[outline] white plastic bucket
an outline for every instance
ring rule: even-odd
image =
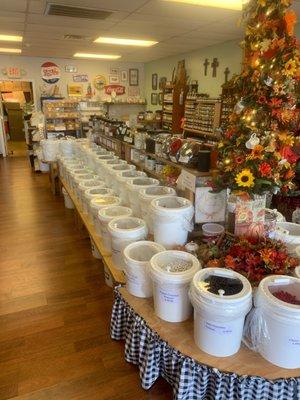
[[[91,201],[96,198],[102,197],[106,195],[113,196],[114,192],[111,189],[101,186],[93,188],[87,189],[84,193],[85,200],[84,201],[84,213],[89,214],[90,214],[92,220],[93,211],[92,213],[91,202]]]
[[[223,226],[219,224],[215,223],[205,223],[207,224],[203,224],[202,228],[203,236],[203,241],[206,243],[210,243],[214,241],[217,241],[219,237],[223,234],[225,230]]]
[[[111,171],[111,186],[116,192],[117,194],[118,190],[119,182],[118,183],[117,176],[124,172],[131,171],[136,169],[136,167],[135,165],[125,164],[120,164],[122,165],[118,165],[112,166]]]
[[[294,257],[296,256],[296,249],[300,244],[300,225],[298,224],[287,222],[280,222],[276,223],[276,231],[272,233],[274,234],[271,237],[284,242],[290,255]]]
[[[70,209],[75,209],[74,204],[72,200],[67,192],[63,186],[62,191],[64,198],[64,200],[65,208]]]
[[[101,238],[101,228],[100,221],[98,217],[98,211],[104,207],[106,207],[112,205],[119,205],[120,201],[119,197],[106,194],[108,195],[103,195],[95,198],[91,200],[90,204],[92,221],[95,227],[96,232]]]
[[[43,154],[43,160],[46,161],[50,162],[52,161],[56,161],[59,151],[59,140],[55,139],[42,139],[40,142],[42,148]]]
[[[263,327],[264,333],[260,338],[258,345],[258,351],[268,361],[282,368],[291,369],[300,368],[300,305],[290,304],[275,297],[272,293],[283,291],[295,296],[300,300],[300,282],[298,278],[278,275],[280,276],[270,276],[263,279],[260,283],[255,296],[255,313],[257,313],[256,321],[260,321]]]
[[[191,285],[190,298],[194,308],[194,338],[195,342],[200,349],[209,354],[218,357],[226,357],[237,353],[241,345],[245,317],[252,307],[252,289],[248,280],[240,274],[230,270],[219,268],[207,268],[198,272],[194,277]]]
[[[157,179],[146,177],[139,177],[128,181],[127,183],[129,198],[130,208],[132,209],[133,213],[135,216],[139,217],[141,216],[140,205],[139,190],[159,185],[159,181]]]
[[[111,236],[112,258],[114,264],[117,269],[124,270],[126,265],[125,264],[123,252],[126,246],[129,244],[137,241],[146,239],[147,235],[147,227],[145,221],[141,219],[132,217],[121,217],[112,219],[108,224],[108,230]]]
[[[192,223],[194,212],[194,208],[191,202],[187,199],[175,196],[169,196],[152,200],[150,206],[150,214],[153,224],[154,241],[161,244],[167,249],[171,249],[179,245],[185,245],[187,241],[188,232],[193,230],[193,223]]]
[[[147,298],[152,297],[152,282],[150,274],[150,259],[156,254],[166,250],[163,246],[151,241],[139,241],[128,245],[124,250],[124,256],[126,267],[125,266],[126,286],[128,292],[137,297]]]
[[[97,259],[101,259],[102,258],[101,255],[96,246],[95,243],[91,237],[90,236],[91,249],[93,257]]]
[[[84,181],[79,184],[78,189],[80,203],[82,207],[84,206],[85,196],[85,191],[89,189],[96,188],[105,187],[105,183],[102,180],[98,179],[94,179],[90,180]]]
[[[109,154],[105,155],[101,155],[96,158],[95,163],[95,169],[97,174],[103,179],[105,176],[105,172],[104,165],[107,161],[119,159],[117,158],[119,157]]]
[[[154,255],[150,261],[150,272],[153,282],[153,289],[154,307],[156,315],[160,318],[169,322],[181,322],[189,318],[192,312],[192,308],[188,294],[190,282],[195,274],[200,268],[200,264],[197,258],[189,253],[181,251],[176,251],[168,250]],[[172,272],[176,270],[179,272]]]
[[[117,159],[113,160],[110,160],[108,161],[103,165],[105,173],[104,174],[104,179],[108,187],[111,187],[112,185],[112,170],[113,166],[117,166],[126,165],[127,163],[125,160]]]
[[[147,176],[145,172],[133,170],[131,171],[126,171],[116,175],[116,180],[118,183],[117,190],[117,194],[120,196],[122,205],[127,206],[129,206],[128,188],[126,183],[130,180],[136,177],[145,177]]]
[[[140,207],[141,215],[146,222],[148,227],[149,234],[153,234],[153,224],[150,211],[150,205],[152,200],[161,197],[172,196],[176,196],[176,192],[173,188],[166,186],[155,186],[151,187],[140,189],[139,193]]]
[[[115,218],[122,217],[128,217],[132,216],[132,210],[129,208],[122,206],[110,206],[103,208],[98,212],[98,216],[100,223],[100,225],[102,241],[104,247],[110,254],[111,252],[111,236],[108,230],[108,223]]]
[[[59,142],[59,150],[61,155],[65,157],[69,157],[73,156],[74,152],[74,139],[61,139]]]
[[[80,197],[81,193],[79,187],[80,184],[85,182],[89,182],[93,180],[97,180],[98,178],[98,176],[91,173],[88,173],[84,174],[80,174],[75,176],[74,179],[74,191],[78,200],[80,200]]]

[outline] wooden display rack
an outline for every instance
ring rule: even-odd
[[[72,200],[75,206],[77,212],[83,224],[87,230],[102,258],[103,263],[104,263],[110,272],[112,277],[115,284],[125,284],[125,276],[122,270],[117,269],[113,262],[110,254],[106,251],[104,247],[101,239],[97,233],[94,226],[91,222],[88,215],[84,213],[73,191],[69,187],[62,177],[60,177],[60,181]]]

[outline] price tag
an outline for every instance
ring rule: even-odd
[[[196,176],[192,174],[185,170],[183,170],[180,177],[182,186],[187,189],[192,190],[190,191],[195,192],[196,186]]]

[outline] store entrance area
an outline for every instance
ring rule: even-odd
[[[110,340],[109,329],[113,292],[105,285],[102,266],[91,254],[89,239],[82,231],[74,230],[74,220],[72,211],[65,209],[63,203],[49,191],[48,177],[42,174],[33,175],[28,167],[26,158],[18,157],[0,161],[0,218],[2,222],[0,235],[1,247],[0,269],[1,273],[0,300],[0,396],[2,400],[11,398],[22,399],[55,399],[59,400],[76,399],[126,400],[139,398],[144,399],[166,400],[171,398],[171,389],[165,382],[159,381],[148,394],[140,386],[136,367],[125,362],[123,355],[123,344]]]

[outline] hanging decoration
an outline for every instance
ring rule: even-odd
[[[229,188],[233,191],[248,192],[251,196],[269,191],[276,193],[280,190],[285,193],[292,189],[295,167],[298,157],[293,150],[296,141],[295,134],[298,115],[296,109],[295,85],[300,81],[300,54],[297,41],[293,34],[296,21],[295,13],[289,9],[292,0],[278,0],[274,6],[274,0],[250,0],[244,10],[244,17],[246,21],[246,35],[243,43],[245,56],[242,73],[232,79],[232,84],[236,89],[236,98],[239,99],[229,120],[229,125],[218,146],[219,153],[218,170],[218,175],[214,182],[217,189]]]

